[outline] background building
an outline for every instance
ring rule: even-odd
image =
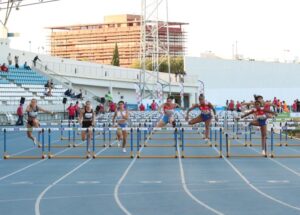
[[[140,26],[140,20],[141,16],[137,15],[130,15],[105,16],[103,24],[94,24],[78,25],[54,27],[49,27],[51,30],[51,34],[50,38],[51,42],[51,55],[63,58],[75,59],[82,61],[88,61],[97,63],[110,64],[111,62],[115,45],[117,42],[119,52],[120,66],[129,67],[135,59],[139,58],[141,27]],[[186,36],[182,26],[187,23],[173,22],[169,22],[170,46],[170,56],[183,56],[185,53],[185,40]],[[159,29],[159,35],[160,41],[167,41],[167,29],[163,27]],[[151,30],[151,25],[149,25],[148,29]]]

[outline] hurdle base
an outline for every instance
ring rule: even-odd
[[[254,154],[252,155],[250,154],[240,155],[236,154],[237,155],[226,155],[227,158],[266,158],[268,157],[267,153],[266,155],[255,154],[257,155]]]
[[[158,159],[163,158],[161,159],[170,158],[175,158],[175,159],[179,157],[176,155],[137,155],[137,158],[151,158]]]
[[[88,155],[88,154],[84,156],[72,155],[61,155],[57,156],[52,154],[48,154],[48,159],[87,159],[91,157],[91,155]]]
[[[271,156],[271,158],[300,158],[300,155],[277,155],[273,154],[275,155]]]
[[[44,159],[48,156],[41,155],[43,156],[18,156],[4,155],[3,157],[5,160],[10,159]]]

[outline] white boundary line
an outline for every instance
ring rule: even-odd
[[[36,165],[45,161],[49,159],[47,157],[46,159],[42,159],[39,161],[33,163],[27,166],[22,168],[7,175],[0,177],[0,181],[9,177],[25,170]],[[54,155],[58,155],[70,149],[68,148],[66,149],[64,149],[64,150],[57,153]]]
[[[214,213],[218,215],[223,215],[223,213],[213,208],[206,204],[202,201],[200,200],[192,194],[192,193],[188,188],[186,182],[184,170],[182,162],[180,149],[178,145],[177,143],[177,146],[178,156],[180,171],[181,179],[181,183],[183,187],[185,192],[197,203]],[[202,135],[204,134],[200,133],[201,138],[204,136]]]
[[[253,185],[231,162],[223,155],[222,156],[223,158],[228,165],[240,176],[245,183],[255,191],[265,197],[269,199],[282,205],[298,211],[300,211],[300,208],[289,204],[280,200],[277,199],[265,193],[258,188]],[[218,150],[214,147],[214,148],[216,151]]]
[[[300,173],[295,171],[295,170],[292,169],[282,163],[278,161],[273,158],[268,157],[268,159],[282,167],[287,170],[300,177]],[[259,151],[252,147],[248,147],[252,150],[258,153],[259,153]],[[299,152],[298,150],[290,148],[286,148],[291,151]],[[237,142],[242,143],[241,141],[237,140]]]
[[[180,169],[181,180],[184,190],[188,195],[189,196],[197,203],[214,213],[219,215],[223,215],[223,213],[211,207],[200,200],[191,193],[187,186],[185,178],[184,170],[181,158],[181,154],[178,148],[179,157],[178,157]]]
[[[35,202],[35,215],[40,215],[40,204],[43,197],[48,191],[61,181],[63,180],[76,171],[86,164],[92,160],[93,160],[93,158],[89,158],[89,159],[85,161],[79,165],[77,166],[66,174],[61,177],[47,187],[40,193]],[[109,148],[107,147],[106,147],[95,154],[98,155],[102,153],[103,152]],[[115,140],[114,143],[116,142]]]
[[[126,177],[128,173],[134,164],[137,159],[137,157],[136,155],[129,165],[115,186],[114,191],[114,198],[119,208],[127,215],[131,215],[131,214],[125,207],[120,200],[119,195],[119,189],[122,183]],[[152,131],[151,133],[147,138],[145,142],[145,143],[149,141],[149,139],[152,135]],[[140,153],[143,150],[144,146],[142,146],[139,151]]]
[[[35,147],[34,147],[27,149],[16,153],[14,154],[11,155],[14,156],[19,155],[32,150],[37,148]],[[2,158],[0,158],[0,161],[4,159]]]

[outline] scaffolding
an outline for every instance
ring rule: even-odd
[[[161,99],[162,92],[165,87],[168,87],[169,96],[171,93],[171,77],[170,54],[170,26],[175,23],[170,23],[168,19],[168,0],[142,0],[141,11],[141,31],[140,54],[140,65],[141,67],[139,79],[140,94],[142,99],[148,98],[157,99]],[[167,61],[169,78],[169,82],[167,86],[160,82],[159,73],[160,59],[166,59]],[[152,69],[153,73],[156,77],[157,84],[151,86],[147,84],[148,82],[146,78],[146,60],[150,58],[152,61]]]

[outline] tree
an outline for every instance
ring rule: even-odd
[[[183,57],[171,57],[170,60],[170,64],[171,68],[170,72],[179,75],[185,75]],[[168,73],[168,65],[167,58],[160,58],[159,61],[159,71],[161,72]],[[152,66],[152,62],[151,58],[147,58],[149,59],[146,59],[146,69],[151,71],[153,70]],[[139,60],[135,60],[131,66],[131,68],[141,69]]]
[[[113,59],[112,57],[111,65],[117,66],[121,66],[120,65],[119,57],[118,46],[116,42],[113,54]]]

